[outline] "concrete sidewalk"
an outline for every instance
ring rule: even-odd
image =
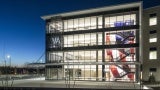
[[[45,80],[42,78],[40,79],[31,79],[17,80],[13,81],[13,84],[12,87],[46,87],[61,88],[87,88],[102,89],[139,89],[141,88],[140,84],[136,83],[132,83],[120,82],[103,82],[87,81],[62,81],[64,80],[60,81],[49,81]],[[12,82],[12,81],[8,81],[7,85],[10,86],[11,86]],[[2,85],[2,83],[0,83],[0,86],[5,86],[4,85],[4,84]],[[147,87],[142,87],[146,89],[147,89]],[[151,89],[149,88],[151,90],[153,89]]]

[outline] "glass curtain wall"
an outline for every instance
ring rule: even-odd
[[[47,23],[47,33],[53,33],[62,32],[63,30],[63,23],[61,19],[57,19],[59,20],[52,20],[51,22]]]
[[[136,25],[136,14],[126,14],[122,15],[114,15],[106,16],[105,19],[105,28],[114,27],[127,26],[132,25]]]
[[[69,78],[72,80],[96,80],[97,76],[99,78],[102,78],[102,67],[101,65],[97,65],[98,67],[97,66],[98,73],[96,70],[96,65],[93,64],[93,65],[90,63],[101,62],[102,62],[102,50],[91,50],[87,51],[81,50],[82,51],[77,51],[59,52],[48,52],[47,55],[48,59],[47,63],[57,63],[57,65],[52,66],[47,66],[46,72],[47,74],[47,79],[58,79]],[[60,63],[64,63],[64,65],[58,65]],[[73,63],[75,64],[70,64]],[[82,63],[84,64],[81,64]]]
[[[64,22],[64,32],[72,31],[83,30],[88,30],[93,29],[102,28],[102,16],[93,16],[89,17],[79,18],[66,20],[62,21]],[[97,24],[98,22],[98,26]]]
[[[61,79],[64,77],[70,77],[71,80],[95,80],[98,78],[101,82],[102,78],[102,65],[95,65],[94,63],[98,62],[102,63],[102,50],[92,50],[88,51],[80,50],[81,51],[76,51],[60,52],[50,52],[47,54],[49,59],[49,61],[47,62],[58,63],[53,67],[51,67],[45,71],[49,74],[47,74],[47,78],[52,79]],[[135,48],[125,48],[121,49],[117,48],[119,49],[105,49],[105,62],[123,62],[123,64],[116,65],[114,64],[109,65],[105,65],[105,77],[106,81],[126,81],[135,80],[135,75],[136,71],[135,69],[135,65],[129,65],[125,63],[128,62],[134,62],[136,61]],[[63,67],[59,65],[57,64],[59,63],[65,63]],[[133,49],[134,51],[131,50]],[[72,63],[74,64],[71,64]]]
[[[105,65],[105,75],[106,81],[135,81],[136,70],[136,66],[135,64],[129,65],[131,64],[127,64],[127,62],[133,62],[131,63],[137,62],[136,54],[136,50],[138,50],[134,47],[126,48],[117,48],[119,47],[112,49],[105,49],[105,62],[119,62],[122,64],[117,64]],[[136,31],[139,31],[135,29],[131,29],[129,30],[117,30],[105,32],[105,45],[109,45],[124,44],[133,44],[137,43],[137,40]],[[137,23],[136,18],[136,14],[116,14],[112,15],[106,15],[105,18],[105,28],[116,27],[128,26],[132,25],[136,25]]]
[[[46,79],[49,80],[58,80],[63,79],[63,71],[62,66],[46,66]]]
[[[115,31],[105,32],[105,45],[118,44],[132,44],[136,43],[136,29],[131,29],[133,30],[121,30]]]
[[[94,46],[98,44],[98,45],[102,45],[102,33],[84,33],[86,34],[81,34],[67,35],[64,36],[64,47],[71,47],[86,46]],[[96,41],[96,38],[98,38],[98,41]]]
[[[135,76],[136,70],[134,63],[133,65],[127,64],[127,62],[136,62],[137,60],[135,52],[136,48],[119,48],[115,49],[105,49],[105,62],[121,62],[124,64],[120,64],[106,65],[105,68],[106,80],[113,81],[130,81],[130,80],[134,81],[135,80]]]
[[[133,47],[127,48],[117,48],[119,47],[112,49],[107,48],[101,49],[88,50],[56,51],[48,51],[47,54],[47,63],[56,63],[57,65],[49,66],[47,66],[46,70],[47,76],[45,76],[49,79],[58,79],[69,78],[73,80],[98,80],[102,81],[105,78],[106,81],[133,81],[135,80],[136,68],[136,64],[126,64],[129,62],[137,62],[136,53],[137,48]],[[136,20],[136,14],[134,13],[122,13],[120,14],[108,15],[104,15],[104,20],[102,20],[102,16],[93,16],[80,18],[76,18],[65,20],[56,20],[49,23],[47,30],[48,33],[66,32],[82,30],[90,30],[92,31],[94,29],[99,30],[106,29],[104,32],[95,32],[91,33],[75,34],[77,33],[67,35],[67,34],[63,35],[59,34],[52,35],[52,34],[47,36],[47,47],[51,48],[70,47],[90,46],[105,45],[112,45],[129,44],[131,45],[137,43],[137,38],[136,34],[138,30],[136,29],[123,30],[119,30],[107,31],[107,29],[105,28],[116,27],[121,27],[133,25],[137,25],[138,24]],[[109,64],[112,62],[120,62],[120,64]],[[104,65],[105,61],[108,64]],[[62,63],[63,64],[59,65],[58,64]],[[95,64],[97,63],[102,63],[100,64]],[[101,77],[104,76],[106,77]]]
[[[59,79],[63,79],[63,72],[62,65],[57,65],[59,64],[52,66],[46,66],[46,76],[47,74],[46,78],[49,79],[58,80]],[[47,63],[62,63],[63,61],[63,53],[61,52],[47,52],[46,56],[47,58],[46,64]]]
[[[99,51],[93,50],[88,51],[84,50],[86,51],[82,50],[84,51],[80,50],[82,51],[74,51],[68,52],[64,52],[64,62],[69,63],[74,63],[74,65],[64,65],[64,71],[65,71],[64,75],[66,78],[66,76],[68,77],[69,76],[67,72],[67,70],[71,70],[72,73],[70,73],[70,78],[73,80],[96,80],[97,76],[98,77],[102,79],[102,73],[101,75],[102,67],[100,64],[99,66],[97,65],[98,66],[97,70],[99,71],[97,73],[96,69],[96,65],[95,65],[92,63],[98,62],[102,62],[102,50],[97,50]]]

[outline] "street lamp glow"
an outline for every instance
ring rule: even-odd
[[[11,56],[9,55],[7,55],[7,57],[9,60]]]
[[[9,61],[9,65],[11,68],[11,57],[12,56],[8,55],[6,57]]]

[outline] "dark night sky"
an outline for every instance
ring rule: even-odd
[[[92,8],[118,4],[125,3],[140,1],[142,0],[0,0],[0,28],[0,66],[3,63],[6,55],[10,55],[12,60],[12,64],[18,64],[20,65],[26,62],[31,62],[35,61],[44,53],[45,49],[45,42],[44,38],[45,34],[45,22],[39,17],[44,15],[60,13],[70,11],[80,10]],[[160,5],[160,0],[143,0],[143,4],[144,8],[152,7],[153,6]]]

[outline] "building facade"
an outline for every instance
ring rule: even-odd
[[[159,62],[160,55],[159,57],[160,53],[160,46],[159,48],[160,40],[160,30],[159,32],[160,26],[160,13],[159,9],[160,11],[160,6],[156,6],[154,7],[153,7],[146,9],[143,10],[143,45],[145,49],[143,49],[143,57],[144,55],[143,62],[143,79],[144,81],[148,81],[149,80],[149,76],[153,74],[155,77],[156,81],[160,81],[160,77],[159,75],[160,71],[159,67],[160,69],[160,60]]]
[[[70,12],[44,16],[42,17],[46,22],[46,76],[46,80],[60,80],[64,79],[75,80],[79,80],[102,81],[120,81],[135,82],[139,81],[140,74],[141,54],[141,49],[140,51],[141,43],[141,8],[142,10],[141,2],[135,2],[137,3],[132,3],[113,6],[98,8],[79,11]]]

